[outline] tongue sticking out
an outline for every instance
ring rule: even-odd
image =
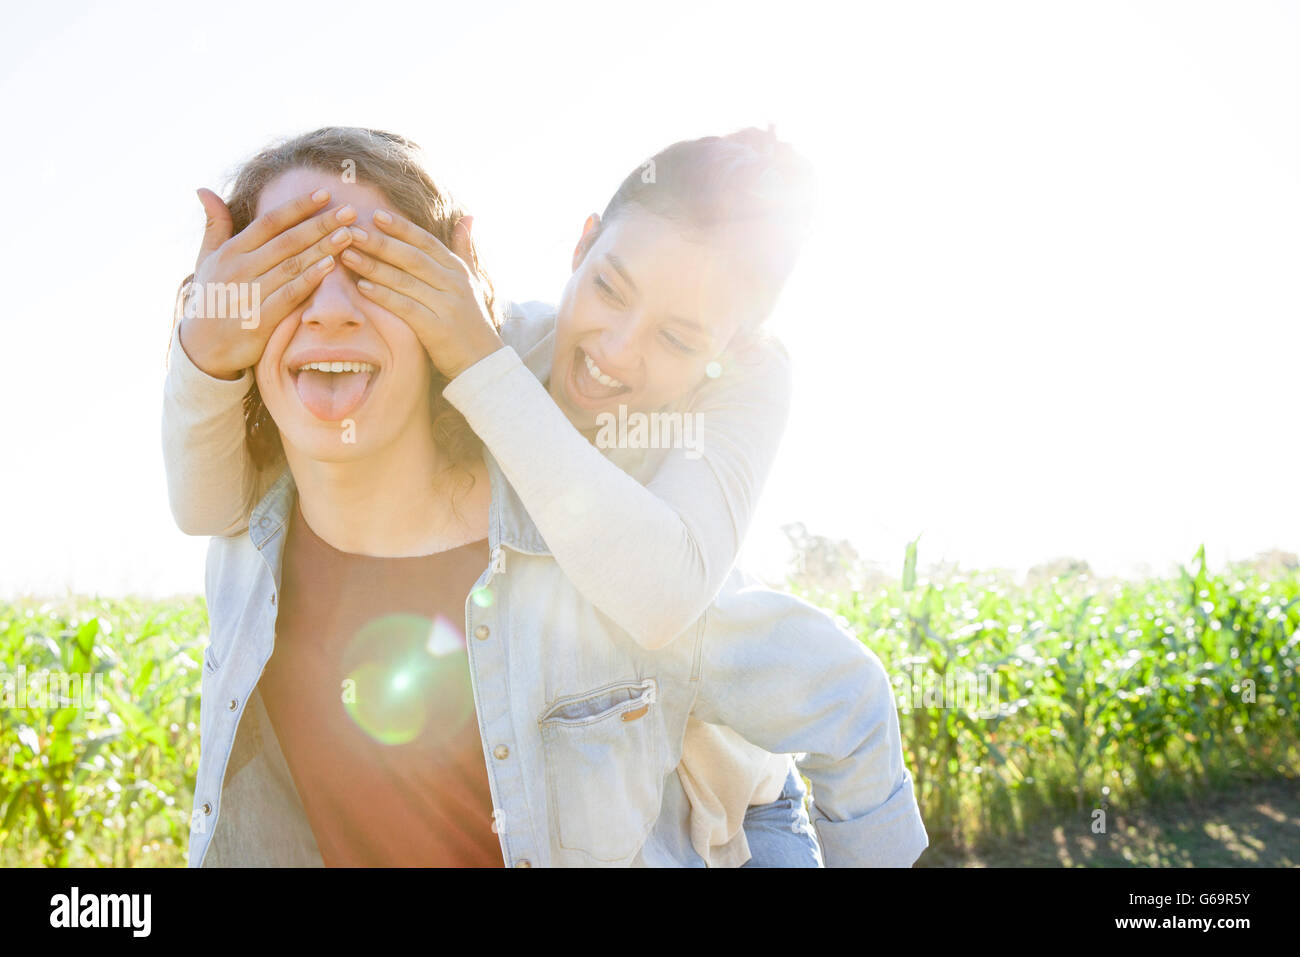
[[[356,409],[362,399],[371,376],[369,372],[348,372],[332,373],[305,369],[297,374],[296,387],[299,397],[308,410],[317,418],[328,421],[340,420]]]

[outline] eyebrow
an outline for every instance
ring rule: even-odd
[[[638,291],[636,284],[627,271],[626,267],[618,257],[611,253],[606,253],[605,258],[634,292]],[[702,324],[694,320],[676,315],[669,315],[667,320],[685,327],[703,335],[711,337]]]
[[[711,339],[711,334],[697,321],[687,318],[675,315],[668,315],[667,321],[678,324],[707,337]]]
[[[638,287],[627,271],[623,263],[613,253],[606,253],[606,259],[628,285],[634,293],[638,291]]]

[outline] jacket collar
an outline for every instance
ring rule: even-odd
[[[535,555],[549,555],[550,551],[528,512],[489,451],[484,448],[484,458],[489,474],[492,490],[489,543],[493,549],[502,544],[520,552]],[[544,385],[548,383],[553,363],[555,337],[553,308],[541,302],[507,306],[517,321],[503,324],[501,334],[504,342],[519,354],[524,365]]]
[[[529,348],[520,353],[523,363],[534,375],[543,384],[548,384],[552,368],[554,355],[555,333],[552,328],[543,338]]]
[[[296,488],[287,464],[283,471],[254,509],[249,519],[249,534],[254,546],[261,551],[286,525],[293,507]]]

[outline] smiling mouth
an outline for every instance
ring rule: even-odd
[[[338,421],[352,414],[366,399],[378,374],[378,367],[372,363],[360,360],[307,362],[289,371],[302,404],[316,417],[324,421]]]
[[[603,403],[610,399],[631,391],[630,387],[613,377],[603,372],[581,347],[576,347],[570,373],[570,390],[583,405]]]

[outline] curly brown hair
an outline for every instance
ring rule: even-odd
[[[351,127],[325,127],[269,146],[240,166],[227,201],[236,235],[254,220],[260,193],[272,180],[291,169],[307,168],[335,174],[352,167],[358,180],[378,189],[402,215],[450,247],[454,227],[465,212],[445,188],[438,185],[425,168],[419,146],[398,135],[384,131]],[[461,414],[442,395],[448,380],[434,368],[430,397],[434,435],[438,448],[447,456],[449,468],[466,469],[482,454],[482,443]],[[255,467],[263,471],[284,456],[280,433],[266,410],[255,380],[244,400],[245,443]],[[476,249],[470,265],[475,272],[495,326],[501,326],[492,282],[479,265]],[[193,279],[192,275],[182,283],[182,293]]]

